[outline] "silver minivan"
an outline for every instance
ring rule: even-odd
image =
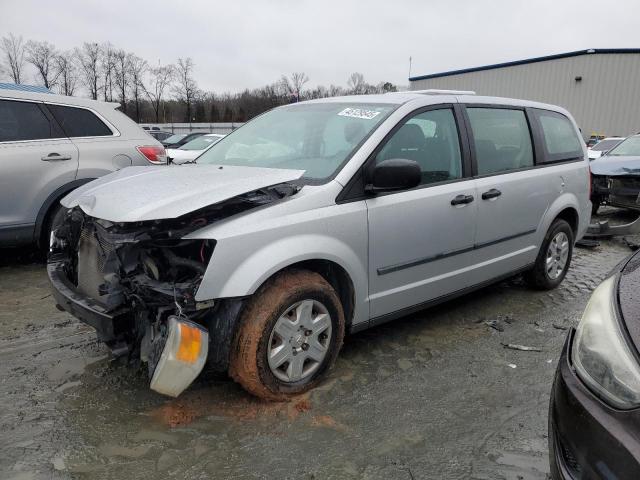
[[[161,144],[147,134],[134,122],[117,110],[120,104],[101,102],[73,97],[0,88],[0,247],[44,241],[44,246],[48,245],[50,227],[60,214],[59,200],[75,188],[101,176],[130,165],[166,165],[166,154]]]
[[[196,159],[196,164],[164,169],[127,168],[81,187],[61,201],[66,209],[64,224],[52,234],[48,271],[57,304],[93,327],[114,352],[148,362],[151,389],[169,395],[178,396],[206,366],[227,372],[250,392],[266,399],[282,399],[307,390],[319,382],[335,360],[346,332],[356,332],[457,296],[521,272],[534,288],[551,289],[562,281],[570,265],[574,242],[584,234],[590,217],[589,168],[584,142],[571,115],[562,108],[528,101],[476,96],[468,92],[425,91],[323,99],[284,106],[263,114],[226,137]]]

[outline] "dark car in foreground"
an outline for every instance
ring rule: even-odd
[[[175,149],[178,148],[192,140],[203,135],[203,133],[199,133],[191,132],[193,133],[188,133],[174,134],[163,140],[161,142],[165,148],[171,148]]]
[[[640,251],[621,263],[593,293],[577,329],[569,332],[556,372],[549,411],[549,438],[551,473],[553,479],[640,479]]]
[[[640,135],[632,135],[604,155],[590,163],[592,178],[592,212],[596,213],[600,205],[605,204],[617,207],[626,208],[640,211]]]

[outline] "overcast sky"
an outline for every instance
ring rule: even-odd
[[[276,80],[284,73],[303,71],[311,78],[308,86],[336,84],[344,86],[350,73],[356,71],[363,73],[367,82],[389,81],[401,85],[408,85],[409,57],[413,58],[412,75],[418,75],[588,48],[623,48],[640,47],[640,3],[636,0],[610,2],[583,0],[303,0],[236,0],[221,2],[198,0],[111,0],[107,1],[87,0],[0,0],[0,36],[12,32],[27,39],[46,40],[63,49],[71,49],[84,41],[111,42],[118,47],[135,53],[153,63],[174,63],[178,57],[192,57],[196,65],[195,74],[200,88],[219,92],[258,87]]]

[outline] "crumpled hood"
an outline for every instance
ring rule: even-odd
[[[595,175],[610,176],[624,176],[629,175],[636,176],[636,175],[640,176],[640,157],[634,156],[617,157],[613,156],[603,156],[590,163],[591,173]]]
[[[61,204],[68,208],[79,206],[87,215],[114,222],[132,222],[175,218],[207,206],[215,204],[250,191],[298,179],[304,174],[304,170],[291,170],[251,167],[204,165],[195,164],[172,167],[129,167],[107,175],[80,187],[62,199]]]

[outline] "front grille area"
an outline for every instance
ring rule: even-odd
[[[636,209],[640,209],[639,194],[640,196],[640,178],[619,177],[609,179],[610,197],[610,202],[615,205],[624,206]]]
[[[107,259],[115,250],[114,246],[102,239],[97,234],[94,227],[85,225],[81,231],[78,246],[78,261],[77,265],[78,281],[78,290],[98,302],[103,303],[105,295],[100,295],[100,286],[105,283],[104,270]]]
[[[581,478],[582,469],[572,448],[564,441],[558,436],[557,439],[557,444],[560,452],[560,456],[564,464],[569,471],[575,479]]]

